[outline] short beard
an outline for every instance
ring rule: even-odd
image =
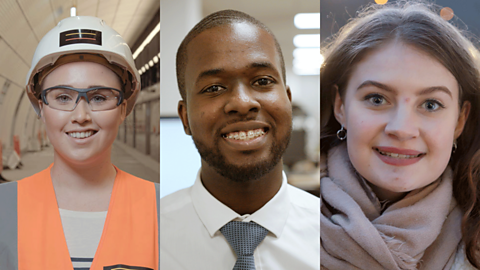
[[[214,148],[210,149],[201,142],[197,140],[192,136],[195,145],[202,159],[208,164],[215,169],[215,171],[224,177],[236,182],[246,182],[258,179],[272,171],[281,160],[284,153],[289,143],[292,129],[290,126],[290,129],[284,137],[279,140],[279,144],[274,140],[270,150],[271,154],[268,159],[255,163],[248,163],[242,166],[239,166],[225,162],[226,158],[219,152],[219,148],[218,146],[219,140],[215,141]],[[244,151],[245,155],[254,151]],[[271,136],[275,137],[274,132]]]

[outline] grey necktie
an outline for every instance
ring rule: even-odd
[[[225,236],[230,245],[233,249],[237,256],[237,260],[232,270],[255,270],[254,256],[253,255],[256,248],[268,233],[268,230],[261,226],[253,222],[249,222],[231,221],[220,229],[221,233]]]

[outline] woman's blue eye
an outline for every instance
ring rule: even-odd
[[[102,102],[106,100],[106,97],[98,95],[93,97],[92,96],[91,101],[98,102],[96,103],[101,102]]]
[[[427,111],[431,111],[432,112],[439,110],[441,108],[446,108],[441,103],[435,100],[426,100],[422,105]]]
[[[367,100],[372,104],[376,106],[382,105],[386,103],[386,99],[382,96],[378,94],[370,94],[365,97],[365,100]]]
[[[56,97],[56,100],[63,103],[68,102],[73,99],[69,96],[65,95],[60,95]]]

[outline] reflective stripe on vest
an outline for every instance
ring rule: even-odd
[[[12,182],[10,183],[4,183],[0,185],[0,269],[18,270],[17,243],[17,182]]]
[[[50,168],[15,183],[0,184],[0,269],[17,269],[21,270],[38,269],[73,269],[62,227],[61,220],[50,175]],[[117,174],[111,196],[108,212],[100,242],[90,269],[95,270],[120,269],[159,269],[159,245],[158,220],[159,198],[158,185],[138,178],[122,171],[117,168]]]

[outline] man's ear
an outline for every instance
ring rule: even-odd
[[[465,124],[468,118],[471,106],[470,102],[469,101],[465,101],[463,104],[457,123],[454,134],[455,139],[456,139],[460,136],[463,131]]]
[[[191,132],[189,125],[188,118],[188,114],[186,104],[184,100],[180,100],[178,104],[178,109],[177,107],[178,113],[178,114],[182,122],[184,129],[184,130],[187,135],[192,135]]]
[[[292,96],[291,91],[289,86],[287,84],[286,89],[287,95],[290,102],[291,104],[292,100]]]
[[[338,87],[337,85],[334,85],[332,90],[336,92],[335,96],[334,109],[334,114],[337,121],[342,125],[346,125],[345,120],[345,107],[342,99],[339,92]]]

